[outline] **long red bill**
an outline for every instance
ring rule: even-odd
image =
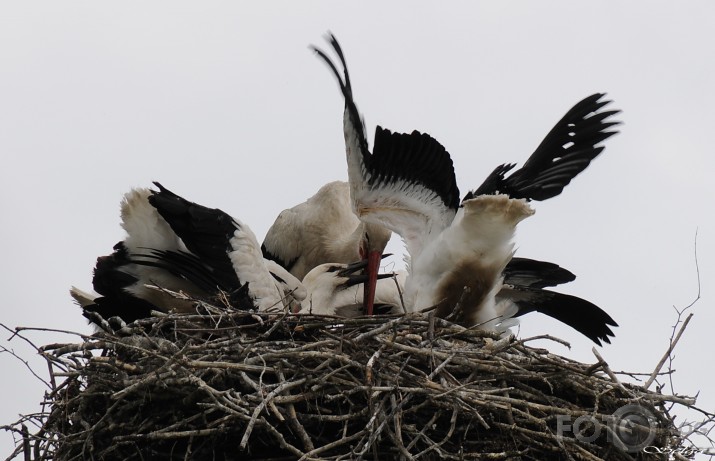
[[[376,288],[380,263],[382,256],[381,252],[377,251],[369,251],[367,259],[367,265],[366,272],[368,276],[368,280],[364,285],[364,295],[363,304],[366,315],[373,315],[374,300],[376,291]]]

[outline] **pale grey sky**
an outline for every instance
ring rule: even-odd
[[[462,191],[477,186],[498,163],[524,161],[558,119],[576,102],[593,92],[607,92],[622,113],[621,134],[607,141],[606,151],[556,199],[534,205],[537,214],[518,226],[518,255],[557,262],[579,276],[561,291],[589,299],[610,313],[619,324],[614,342],[600,351],[614,370],[651,371],[666,349],[677,306],[687,305],[698,293],[693,248],[697,229],[702,299],[691,309],[695,316],[676,351],[676,391],[690,395],[700,392],[700,406],[715,411],[712,333],[715,317],[711,287],[715,269],[714,156],[711,138],[715,121],[715,4],[703,1],[566,2],[351,2],[76,2],[3,2],[0,7],[0,191],[3,306],[0,321],[9,326],[33,326],[91,332],[67,293],[72,284],[89,289],[96,256],[107,254],[124,235],[119,226],[119,201],[125,191],[157,180],[188,199],[227,211],[250,225],[260,239],[280,211],[305,199],[328,181],[346,178],[342,129],[342,99],[331,72],[308,50],[308,44],[326,46],[322,36],[331,29],[345,50],[357,100],[371,134],[376,124],[400,131],[422,130],[436,137],[452,155]],[[16,421],[18,414],[38,411],[44,387],[14,357],[1,353],[0,424]],[[534,313],[522,319],[521,337],[550,333],[572,342],[571,351],[551,344],[553,352],[593,363],[592,344],[577,333]],[[15,349],[42,374],[46,368],[21,341],[7,342],[3,333],[0,344]],[[76,339],[59,334],[28,334],[38,344]],[[0,432],[0,459],[11,451],[12,437]],[[397,241],[392,252],[403,251]]]

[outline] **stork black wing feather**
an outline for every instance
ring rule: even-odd
[[[136,254],[132,255],[132,260],[135,264],[160,268],[169,272],[192,283],[202,290],[208,293],[215,293],[218,289],[229,291],[236,289],[240,286],[240,282],[234,273],[229,274],[228,278],[223,272],[217,272],[193,254],[181,251],[159,250],[152,249],[147,253]]]
[[[86,312],[94,312],[106,319],[113,317],[119,317],[127,323],[150,316],[152,310],[157,309],[154,305],[147,301],[132,295],[124,289],[138,282],[137,278],[121,270],[122,267],[132,263],[128,251],[121,241],[114,246],[114,251],[111,255],[99,257],[95,266],[92,283],[94,290],[102,296],[95,299],[94,304],[83,307],[83,315],[92,322],[92,317]]]
[[[374,187],[387,183],[402,181],[419,184],[437,193],[447,207],[456,210],[459,204],[459,190],[457,184],[452,160],[446,149],[436,140],[427,134],[414,131],[410,134],[393,132],[378,126],[375,132],[375,140],[372,154],[366,164],[369,176],[368,183]]]
[[[157,309],[150,303],[142,299],[126,294],[121,297],[111,297],[105,296],[94,299],[94,304],[83,307],[83,316],[93,323],[95,321],[89,312],[98,314],[104,319],[109,319],[112,317],[119,317],[126,323],[130,323],[140,319],[151,317],[151,311]]]
[[[119,296],[126,293],[123,289],[137,282],[137,278],[125,272],[120,270],[121,267],[131,263],[129,253],[123,242],[120,241],[113,247],[114,251],[111,255],[98,257],[93,273],[93,287],[96,292],[104,296]]]
[[[570,282],[576,279],[575,275],[569,271],[553,263],[535,260],[527,258],[514,257],[509,262],[503,272],[504,279],[504,283],[508,285],[514,285],[532,288],[544,288],[550,286],[554,286]]]
[[[231,216],[219,209],[212,209],[189,201],[170,191],[157,182],[153,182],[160,190],[152,192],[149,202],[167,222],[171,228],[184,243],[189,251],[213,270],[215,278],[225,284],[230,280],[235,281],[229,285],[236,287],[240,285],[228,255],[232,248],[230,244],[230,240],[239,226]]]
[[[289,272],[291,271],[297,261],[298,257],[288,261],[282,259],[269,251],[264,242],[261,246],[261,249],[263,256],[265,259],[274,261]]]
[[[314,46],[310,47],[329,67],[337,79],[342,93],[344,97],[346,110],[347,110],[352,128],[355,131],[358,138],[361,151],[363,155],[369,155],[368,143],[366,136],[364,123],[353,98],[353,94],[348,70],[345,58],[342,50],[335,36],[329,33],[328,40],[334,50],[339,57],[343,70],[343,76],[341,76],[334,62],[329,58],[325,52]]]
[[[392,132],[377,126],[372,154],[369,150],[364,124],[353,98],[353,92],[344,54],[335,36],[329,33],[328,40],[339,59],[343,69],[343,76],[333,61],[323,51],[316,47],[311,47],[316,53],[329,67],[337,79],[345,100],[345,107],[351,128],[358,140],[365,178],[369,187],[377,187],[383,183],[403,180],[423,185],[438,194],[448,208],[455,209],[459,206],[459,194],[451,158],[443,146],[429,135],[414,131],[409,134]]]
[[[510,169],[503,165],[494,170],[478,188],[466,195],[465,199],[478,195],[504,193],[513,198],[522,198],[530,200],[545,200],[560,194],[565,186],[580,173],[603,151],[603,147],[598,145],[618,132],[610,129],[620,123],[607,120],[621,111],[615,110],[599,112],[600,109],[612,101],[602,99],[606,94],[596,93],[575,104],[552,129],[521,168],[506,176]]]
[[[519,309],[517,317],[533,311],[539,312],[555,319],[575,329],[600,346],[602,342],[610,343],[610,339],[614,334],[610,327],[617,327],[618,325],[605,311],[589,301],[574,296],[537,288],[513,287],[524,297],[515,301]]]

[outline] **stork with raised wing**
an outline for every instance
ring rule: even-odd
[[[603,101],[603,94],[595,94],[578,103],[558,122],[523,166],[507,176],[515,164],[500,165],[487,178],[483,184],[460,200],[452,160],[444,147],[429,135],[414,131],[410,134],[395,133],[377,126],[375,134],[373,152],[369,151],[364,126],[355,103],[343,52],[334,36],[330,36],[330,42],[343,67],[342,75],[328,55],[318,48],[313,49],[328,64],[338,81],[345,100],[344,131],[350,188],[353,210],[362,221],[381,225],[397,233],[405,240],[410,258],[404,296],[406,308],[417,311],[436,304],[438,314],[445,317],[459,304],[462,312],[459,319],[465,325],[481,324],[489,329],[500,312],[507,312],[498,296],[503,288],[505,271],[513,255],[512,237],[517,223],[534,213],[528,200],[544,200],[555,196],[603,150],[602,142],[616,132],[609,129],[617,123],[609,120],[617,111],[600,111],[609,101]],[[592,319],[601,323],[596,330],[610,332],[607,326],[617,324],[598,308],[599,314]]]

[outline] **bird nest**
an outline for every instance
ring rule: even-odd
[[[348,319],[307,315],[250,313],[198,302],[196,314],[161,314],[126,325],[112,325],[97,317],[104,330],[75,343],[47,345],[39,349],[49,363],[51,390],[46,397],[49,411],[27,417],[14,427],[31,422],[40,427],[34,435],[23,428],[24,439],[17,450],[37,460],[132,459],[305,459],[524,459],[533,460],[556,459],[592,460],[663,459],[646,447],[674,448],[682,442],[664,404],[676,398],[620,382],[602,360],[589,365],[563,358],[514,338],[459,326],[428,313]]]

